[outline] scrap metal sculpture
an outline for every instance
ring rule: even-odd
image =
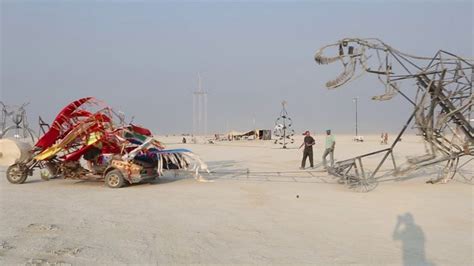
[[[91,97],[87,97],[75,101],[64,107],[44,134],[36,143],[33,149],[29,151],[27,159],[19,161],[7,168],[6,175],[9,182],[17,184],[24,183],[28,176],[32,175],[35,168],[48,168],[49,174],[42,173],[42,179],[58,176],[74,179],[103,179],[109,187],[117,188],[129,183],[136,183],[161,176],[165,170],[192,169],[199,177],[199,170],[207,170],[206,164],[201,161],[198,156],[185,149],[177,149],[169,150],[165,149],[163,144],[154,138],[150,130],[131,124],[123,125],[123,119],[105,104]],[[85,169],[80,162],[81,157],[89,161],[89,169]]]
[[[280,116],[276,119],[275,123],[274,134],[277,138],[274,143],[282,145],[282,148],[285,149],[287,148],[286,144],[291,144],[295,143],[293,137],[295,133],[294,129],[291,128],[293,123],[291,118],[288,115],[288,111],[287,113],[286,106],[287,102],[283,100],[282,105],[282,109],[280,113]]]
[[[23,138],[22,139],[30,138],[33,143],[35,140],[35,134],[33,130],[29,126],[27,119],[26,109],[24,108],[30,103],[26,103],[17,108],[10,106],[5,105],[4,103],[0,101],[2,108],[0,116],[0,139],[6,137],[9,133],[13,133],[13,137],[17,139]],[[8,118],[11,118],[12,125],[8,126]]]
[[[343,67],[343,72],[333,80],[327,82],[326,87],[333,90],[357,78],[366,73],[375,74],[385,90],[383,94],[372,97],[373,100],[383,101],[391,99],[397,95],[404,97],[413,107],[413,112],[393,143],[389,148],[337,162],[329,172],[339,177],[354,190],[366,192],[375,188],[379,177],[375,176],[387,158],[391,155],[395,175],[400,175],[432,164],[445,163],[444,168],[438,177],[427,182],[434,183],[445,183],[454,178],[457,171],[473,160],[474,152],[474,130],[472,125],[473,111],[473,95],[472,87],[474,75],[473,60],[464,58],[445,51],[440,50],[432,57],[415,56],[400,51],[390,46],[378,39],[345,38],[333,44],[325,46],[318,50],[315,55],[315,60],[318,64],[325,65],[337,62],[341,63]],[[412,121],[414,125],[426,142],[426,154],[408,160],[406,166],[402,167],[396,164],[393,150]],[[383,158],[374,171],[367,172],[362,163],[362,159],[377,154],[383,154]],[[401,85],[403,81],[416,82],[416,90],[403,91]],[[467,162],[459,164],[460,158],[468,155]]]

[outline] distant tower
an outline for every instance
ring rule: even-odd
[[[193,92],[193,135],[207,135],[207,93],[202,89],[201,78],[200,74],[198,72],[198,89]]]

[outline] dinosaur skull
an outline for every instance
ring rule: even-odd
[[[328,45],[323,47],[316,52],[315,56],[315,60],[318,64],[327,65],[339,61],[341,62],[344,68],[342,73],[334,79],[327,82],[326,85],[327,88],[333,89],[341,86],[353,79],[356,70],[357,62],[362,62],[360,59],[362,54],[362,50],[356,41],[349,39],[343,39],[334,44]],[[328,56],[324,54],[327,51],[331,51],[335,52],[335,56]]]

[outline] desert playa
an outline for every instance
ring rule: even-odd
[[[474,266],[474,110],[473,1],[368,1],[225,1],[219,0],[167,1],[157,0],[62,1],[0,0],[0,265],[275,265]]]
[[[424,184],[440,172],[439,166],[428,167],[399,177],[388,176],[370,193],[356,193],[337,183],[337,179],[320,170],[323,141],[322,134],[316,134],[315,159],[316,168],[312,171],[299,171],[301,151],[296,149],[302,138],[298,136],[293,147],[284,151],[270,141],[239,141],[210,144],[180,144],[181,137],[157,137],[169,147],[186,147],[191,149],[207,162],[212,173],[204,176],[210,182],[199,182],[190,174],[169,172],[159,180],[149,183],[132,185],[119,189],[109,189],[101,182],[55,179],[44,181],[40,179],[38,172],[23,185],[12,185],[4,178],[0,179],[0,264],[40,264],[45,265],[112,264],[275,264],[362,265],[470,265],[473,260],[473,186],[460,175],[447,184]],[[369,151],[380,149],[379,136],[367,136],[364,143],[353,142],[350,135],[337,135],[336,159],[340,160]],[[415,135],[406,135],[394,153],[400,159],[424,152],[424,142]],[[473,179],[472,165],[459,172],[466,177]],[[387,173],[388,169],[382,169],[382,175]],[[367,167],[374,167],[369,160]]]

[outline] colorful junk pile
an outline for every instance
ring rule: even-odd
[[[162,176],[164,171],[174,169],[194,170],[197,178],[200,170],[207,170],[207,165],[188,149],[179,149],[167,150],[162,143],[154,138],[150,130],[133,124],[126,125],[116,121],[122,121],[113,109],[92,97],[87,97],[75,101],[66,106],[58,115],[29,153],[26,160],[18,161],[7,169],[6,175],[9,182],[17,184],[24,183],[36,168],[48,170],[41,173],[42,179],[47,179],[60,176],[64,178],[79,179],[103,179],[110,188],[118,188],[123,186],[127,183],[136,183]],[[85,159],[88,169],[82,166],[80,162],[81,158]]]

